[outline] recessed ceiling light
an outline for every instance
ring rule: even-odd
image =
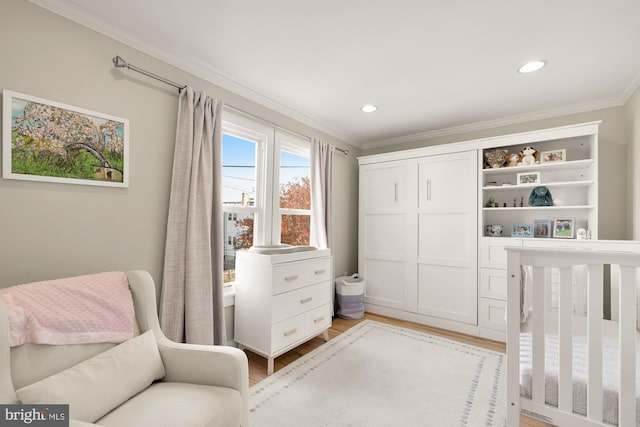
[[[377,109],[378,108],[374,105],[366,105],[361,108],[361,109],[363,112],[367,112],[367,113],[376,111]]]
[[[518,72],[523,73],[530,73],[538,70],[542,68],[546,65],[546,62],[541,60],[535,60],[537,61],[532,61],[525,64],[521,66],[518,70]]]

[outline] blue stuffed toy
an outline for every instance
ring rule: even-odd
[[[548,188],[543,186],[541,186],[533,189],[529,197],[529,206],[553,206],[553,201],[552,196]]]

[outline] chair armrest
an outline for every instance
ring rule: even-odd
[[[248,426],[248,388],[249,384],[248,369],[248,361],[245,353],[237,348],[226,346],[212,346],[176,343],[163,336],[158,339],[158,347],[165,369],[165,376],[162,381],[169,382],[176,382],[226,387],[238,390],[241,396],[243,409],[243,419],[242,426]]]
[[[248,362],[245,353],[237,348],[225,346],[213,346],[177,343],[165,339],[158,339],[158,347],[166,372],[164,381],[220,386],[241,390],[248,387]]]

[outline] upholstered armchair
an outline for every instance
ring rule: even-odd
[[[120,344],[102,343],[53,345],[27,343],[10,347],[9,338],[8,309],[0,298],[0,403],[47,404],[61,403],[70,405],[71,426],[95,425],[109,427],[248,426],[248,366],[245,354],[234,347],[181,344],[170,341],[162,333],[157,316],[155,286],[150,275],[144,271],[129,271],[126,275],[133,299],[137,330],[134,337]]]

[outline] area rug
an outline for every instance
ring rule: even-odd
[[[504,426],[506,414],[505,399],[505,355],[500,353],[415,331],[370,320],[365,320],[252,387],[249,396],[250,423],[251,427],[308,427],[349,426],[353,427],[400,426],[406,427],[417,426],[441,427],[464,426]]]

